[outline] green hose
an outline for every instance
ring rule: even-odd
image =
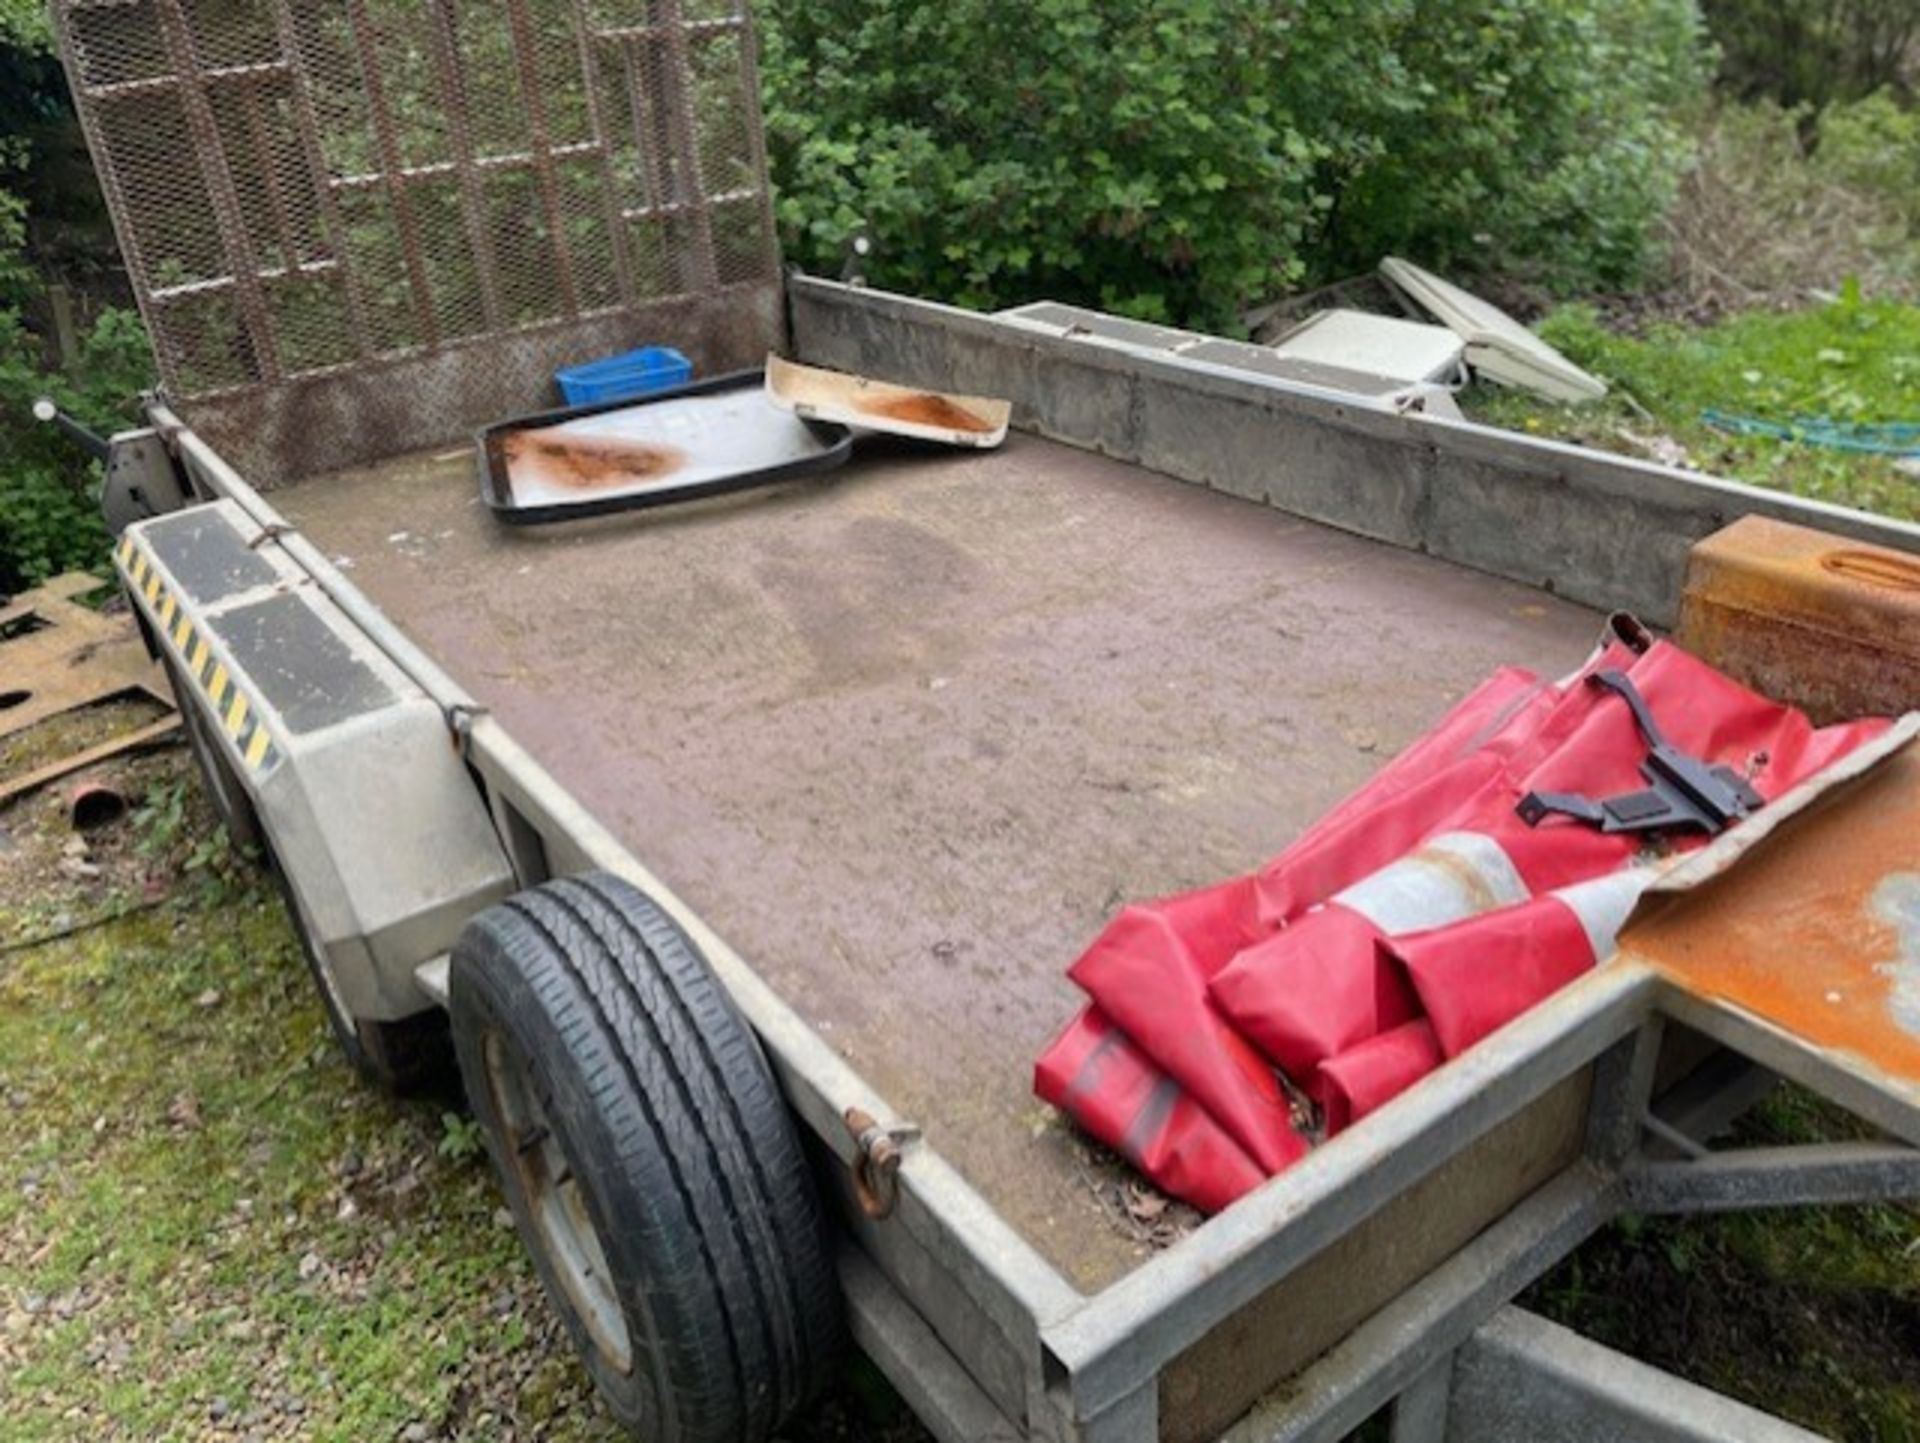
[[[1802,417],[1785,423],[1732,415],[1712,408],[1702,411],[1702,421],[1716,429],[1733,434],[1754,436],[1859,453],[1893,456],[1920,455],[1920,422],[1880,423],[1875,424],[1838,422],[1816,417]]]

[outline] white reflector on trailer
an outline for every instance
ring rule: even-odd
[[[1388,257],[1381,262],[1380,271],[1385,278],[1454,331],[1466,343],[1465,358],[1470,367],[1494,382],[1528,389],[1556,400],[1576,402],[1598,399],[1607,395],[1607,384],[1577,366],[1498,307],[1403,259]]]

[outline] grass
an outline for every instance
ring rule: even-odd
[[[339,1058],[273,889],[220,845],[178,749],[140,764],[147,804],[116,835],[92,842],[97,878],[58,878],[66,834],[59,808],[32,798],[0,813],[0,1168],[0,1443],[113,1439],[512,1440],[613,1443],[616,1431],[548,1311],[457,1097],[391,1101],[360,1084]],[[787,1432],[788,1439],[899,1439],[919,1436],[897,1401],[864,1373]]]
[[[1920,306],[1893,301],[1868,301],[1851,293],[1836,303],[1790,312],[1754,311],[1701,328],[1658,321],[1636,336],[1609,329],[1592,306],[1572,306],[1553,312],[1539,326],[1540,333],[1577,363],[1608,379],[1615,391],[1604,403],[1567,407],[1516,392],[1478,385],[1465,395],[1466,408],[1478,420],[1614,450],[1689,464],[1705,472],[1906,519],[1920,519],[1920,479],[1899,471],[1892,460],[1716,430],[1701,418],[1708,408],[1785,424],[1813,416],[1844,422],[1920,422]]]
[[[1703,1217],[1627,1218],[1582,1248],[1536,1285],[1522,1302],[1590,1337],[1846,1443],[1920,1443],[1920,1214],[1906,1206],[1820,1207]],[[1861,1137],[1866,1131],[1846,1115],[1797,1088],[1783,1086],[1737,1126],[1726,1146],[1774,1146]]]
[[[477,1352],[514,1381],[500,1433],[537,1419],[546,1438],[580,1440],[610,1436],[570,1360],[549,1335],[515,1237],[495,1221],[496,1199],[481,1163],[442,1157],[440,1113],[430,1107],[393,1105],[356,1087],[334,1054],[285,923],[267,889],[251,885],[215,903],[212,889],[12,958],[0,983],[0,1046],[6,1095],[0,1143],[12,1175],[0,1201],[6,1301],[0,1305],[0,1439],[195,1438],[227,1432],[345,1439],[394,1438],[418,1424],[432,1436],[481,1424],[463,1397]]]

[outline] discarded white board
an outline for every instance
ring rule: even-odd
[[[1312,314],[1273,343],[1271,349],[1282,357],[1386,378],[1400,385],[1459,380],[1464,344],[1450,328],[1338,307]]]
[[[1465,363],[1491,381],[1530,390],[1553,399],[1569,402],[1591,401],[1607,395],[1606,383],[1577,366],[1498,307],[1403,259],[1388,257],[1380,265],[1384,277],[1457,334],[1465,343]]]
[[[769,354],[765,372],[766,397],[776,406],[805,418],[978,449],[997,447],[1006,439],[1012,405],[1006,400],[929,391],[796,363]]]

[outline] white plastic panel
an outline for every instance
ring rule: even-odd
[[[1571,402],[1597,399],[1607,395],[1607,384],[1582,369],[1498,307],[1405,260],[1389,257],[1381,262],[1381,274],[1467,342],[1466,360],[1474,369],[1494,381],[1535,391],[1551,398]]]
[[[1334,309],[1315,313],[1274,343],[1272,349],[1283,357],[1373,375],[1398,384],[1453,380],[1460,368],[1465,343],[1449,328],[1348,309]]]

